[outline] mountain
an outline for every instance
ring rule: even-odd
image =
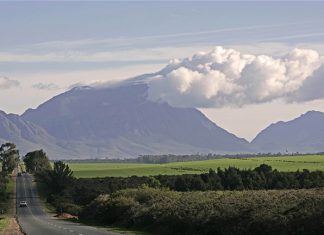
[[[147,99],[147,84],[128,84],[107,88],[78,87],[52,98],[35,109],[29,109],[20,118],[42,128],[55,139],[55,143],[59,148],[67,150],[71,154],[80,158],[97,158],[136,157],[141,154],[165,154],[169,153],[180,154],[217,152],[218,153],[234,153],[250,151],[248,142],[229,133],[212,122],[198,110],[193,108],[176,108],[164,103],[152,102]],[[64,158],[71,158],[67,154]]]
[[[221,128],[211,121],[197,109],[172,107],[166,103],[158,102],[153,102],[147,99],[148,88],[146,84],[140,83],[126,83],[122,85],[105,88],[77,87],[52,98],[35,109],[29,109],[23,115],[7,114],[0,110],[0,142],[10,141],[16,143],[23,154],[36,149],[44,149],[52,159],[61,159],[116,158],[134,157],[145,154],[166,154],[219,153],[266,152],[311,152],[324,152],[324,113],[313,111],[308,112],[291,121],[275,123],[260,132],[250,144]]]
[[[252,145],[258,148],[262,152],[286,152],[284,151],[292,152],[311,153],[324,151],[324,113],[316,111],[310,111],[291,121],[285,122],[280,121],[280,122],[271,125],[259,133],[256,137],[252,142]]]
[[[0,143],[9,142],[13,142],[18,146],[20,151],[24,154],[30,151],[42,148],[46,149],[46,151],[55,156],[57,156],[56,153],[66,154],[70,152],[61,148],[56,144],[56,139],[48,134],[44,129],[30,122],[25,120],[19,116],[14,114],[7,114],[0,110]]]

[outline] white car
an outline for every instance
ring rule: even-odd
[[[27,207],[28,205],[26,201],[20,201],[19,206],[20,207]]]

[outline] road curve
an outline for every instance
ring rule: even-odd
[[[32,176],[28,174],[23,174],[17,178],[16,185],[16,196],[17,214],[18,220],[24,232],[28,235],[96,235],[118,235],[118,233],[107,231],[103,229],[65,221],[57,219],[49,214],[45,213],[39,199],[33,180]],[[28,201],[28,207],[19,208],[19,201]]]

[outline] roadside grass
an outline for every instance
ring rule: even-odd
[[[9,218],[6,217],[2,218],[0,216],[0,232],[1,232],[8,226],[9,222]]]
[[[216,169],[219,167],[224,169],[231,166],[243,169],[255,168],[261,164],[267,164],[280,171],[288,172],[306,169],[313,171],[319,170],[324,171],[324,155],[305,155],[303,156],[280,156],[266,157],[244,158],[228,158],[187,162],[179,162],[163,164],[150,164],[128,163],[68,163],[73,172],[75,177],[80,178],[109,177],[107,176],[116,177],[126,177],[135,175],[138,176],[163,175],[197,174],[208,172],[209,168]]]
[[[15,195],[14,194],[15,181],[14,177],[10,176],[12,177],[9,177],[9,181],[7,185],[7,193],[9,193],[9,198],[11,198]]]
[[[0,233],[6,229],[9,225],[10,219],[13,215],[14,213],[15,203],[14,196],[15,180],[13,176],[9,176],[9,182],[8,182],[6,190],[8,194],[8,199],[5,199],[7,200],[1,202],[3,205],[4,214],[0,215]]]
[[[15,205],[15,190],[14,192],[15,186],[15,181],[14,177],[10,176],[9,175],[8,180],[7,189],[6,187],[7,198],[4,199],[0,201],[1,207],[0,212],[0,216],[6,217],[10,216],[9,217],[14,215]]]

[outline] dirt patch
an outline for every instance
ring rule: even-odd
[[[21,230],[19,224],[18,224],[16,219],[14,218],[9,218],[8,226],[3,230],[1,234],[4,235],[24,235]]]
[[[67,213],[63,213],[63,214],[56,215],[55,217],[59,218],[60,219],[78,219],[78,217]]]

